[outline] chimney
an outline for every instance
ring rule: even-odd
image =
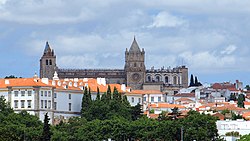
[[[10,84],[9,80],[7,79],[6,78],[5,83],[6,85]]]
[[[48,85],[49,81],[49,79],[47,78],[42,78],[42,83],[44,83]]]

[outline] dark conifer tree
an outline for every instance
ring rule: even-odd
[[[49,113],[46,113],[44,118],[44,122],[43,131],[41,139],[43,141],[50,141],[52,133],[50,130],[50,126],[49,121],[50,120],[47,114]]]
[[[84,117],[86,116],[86,111],[87,111],[89,107],[89,103],[88,100],[89,102],[88,98],[89,100],[88,95],[88,89],[86,86],[84,89],[84,93],[82,99],[82,103],[81,107],[82,105],[81,110],[81,116]]]
[[[97,87],[97,94],[96,101],[100,101],[100,94],[99,87]]]
[[[114,87],[113,94],[113,99],[117,101],[120,99],[118,98],[119,96],[118,97],[119,93],[116,87]]]
[[[107,93],[107,97],[110,101],[112,99],[111,92],[111,88],[109,84],[108,86]]]
[[[197,76],[195,76],[195,81],[194,86],[199,86],[199,84]]]
[[[130,104],[128,100],[127,101],[127,96],[125,94],[122,99],[122,103],[127,107],[130,107]]]
[[[193,74],[191,74],[190,83],[189,87],[195,86],[194,85],[194,81]]]
[[[132,120],[136,120],[140,118],[140,116],[141,118],[143,113],[142,110],[142,105],[139,104],[139,102],[136,106],[132,106],[131,109],[131,114]]]
[[[107,93],[105,91],[101,98],[101,101],[105,103],[108,103],[109,99],[108,101]]]

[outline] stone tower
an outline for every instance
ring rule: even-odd
[[[40,60],[40,78],[47,78],[52,79],[54,75],[56,68],[56,56],[54,54],[54,50],[52,49],[51,48],[48,42],[46,42],[46,43],[43,55]]]
[[[146,72],[145,66],[145,62],[144,64],[145,58],[145,53],[143,48],[142,51],[140,49],[135,38],[134,38],[133,42],[129,50],[129,52],[127,48],[126,47],[125,56],[125,70],[126,76],[127,86],[131,87],[133,89],[142,89],[143,84],[145,81],[145,70]]]

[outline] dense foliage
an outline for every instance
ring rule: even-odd
[[[18,114],[14,113],[10,106],[5,102],[3,98],[0,99],[0,106],[1,110],[0,115],[0,136],[1,140],[11,141],[14,140],[39,140],[44,139],[43,136],[47,136],[47,140],[49,139],[55,141],[82,141],[105,140],[110,139],[118,141],[132,140],[145,141],[143,140],[154,141],[172,141],[181,140],[181,135],[185,141],[201,140],[219,141],[216,125],[216,118],[209,115],[201,114],[191,110],[186,118],[170,118],[166,117],[166,114],[162,114],[159,119],[151,119],[141,115],[141,105],[130,106],[126,98],[121,96],[115,88],[113,92],[109,91],[95,100],[91,100],[89,89],[85,89],[85,97],[83,97],[83,101],[87,101],[88,105],[83,103],[82,106],[82,116],[70,118],[66,124],[62,122],[58,125],[49,127],[47,123],[49,119],[45,116],[44,124],[36,117],[30,115],[24,111]],[[179,110],[175,108],[171,111],[177,115]]]
[[[133,107],[132,108],[127,100],[126,96],[121,97],[121,93],[117,92],[119,91],[115,87],[112,93],[110,86],[108,86],[107,92],[103,94],[100,99],[100,94],[98,89],[97,96],[96,100],[92,100],[90,91],[86,86],[84,89],[84,94],[82,100],[81,118],[82,117],[83,117],[89,121],[97,119],[102,120],[108,119],[112,119],[114,117],[121,117],[128,120],[135,120],[139,118],[142,114],[141,107],[141,105],[137,105]]]
[[[0,139],[4,141],[20,141],[27,140],[25,141],[39,140],[42,130],[42,123],[43,122],[39,121],[38,117],[30,115],[26,111],[22,111],[19,113],[18,114],[13,111],[10,106],[5,100],[4,97],[0,97]]]
[[[250,141],[250,134],[245,135],[241,136],[239,140],[236,141]]]
[[[192,110],[187,117],[183,119],[169,120],[160,120],[150,119],[144,116],[136,120],[128,120],[124,118],[120,117],[114,117],[111,119],[102,120],[96,119],[88,122],[85,118],[71,118],[68,123],[65,123],[55,126],[52,140],[75,140],[73,141],[92,140],[106,140],[110,138],[117,141],[132,140],[138,140],[145,141],[143,140],[156,141],[173,141],[180,140],[181,136],[181,127],[183,130],[183,136],[185,141],[202,140],[207,140],[212,141],[219,140],[218,136],[215,121],[218,120],[214,117],[196,112]]]
[[[238,107],[244,108],[245,95],[243,94],[239,94],[237,102]]]

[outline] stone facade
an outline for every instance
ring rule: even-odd
[[[111,83],[126,84],[133,89],[159,89],[162,91],[174,90],[178,90],[179,88],[188,87],[188,68],[182,66],[174,68],[170,68],[164,69],[165,68],[157,69],[152,68],[146,71],[145,62],[145,53],[144,49],[140,49],[137,42],[134,37],[131,47],[125,51],[125,64],[124,69],[62,69],[57,67],[56,62],[56,57],[53,50],[52,50],[47,41],[43,55],[40,60],[40,78],[47,78],[52,79],[56,71],[60,79],[61,78],[94,78],[101,77],[106,78],[107,84]]]

